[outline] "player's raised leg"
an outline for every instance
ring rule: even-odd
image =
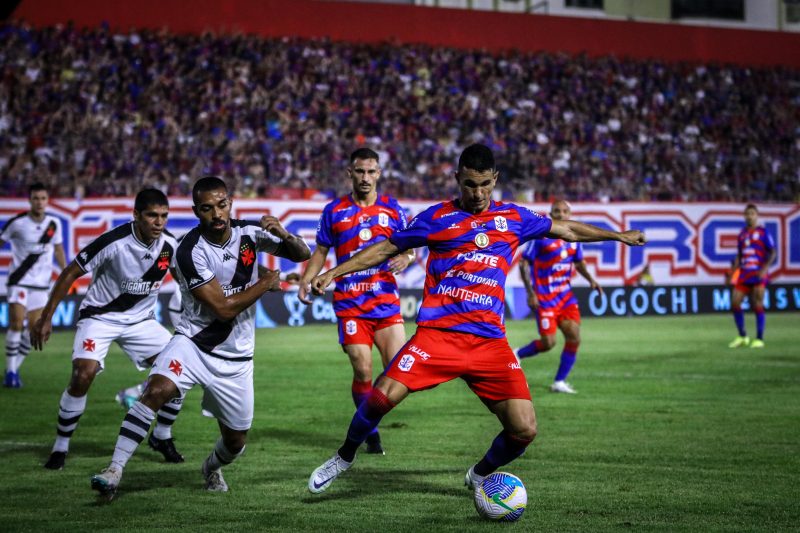
[[[499,401],[484,401],[492,412],[497,416],[504,429],[496,436],[489,449],[481,460],[470,468],[465,477],[465,483],[469,489],[473,489],[481,483],[486,476],[521,456],[535,437],[537,433],[536,417],[532,402],[527,399],[511,399]]]
[[[341,473],[349,469],[354,461],[358,447],[365,441],[367,437],[379,423],[383,417],[409,394],[408,388],[401,383],[385,376],[381,376],[376,383],[370,395],[357,409],[350,423],[344,443],[331,458],[312,472],[308,484],[309,492],[318,493],[325,491]]]

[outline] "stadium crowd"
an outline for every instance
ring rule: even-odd
[[[195,179],[206,172],[221,175],[243,197],[274,196],[277,191],[341,193],[350,185],[342,173],[353,145],[369,145],[382,154],[384,191],[399,197],[436,199],[455,195],[453,165],[463,147],[473,142],[487,143],[499,156],[503,195],[521,200],[546,201],[554,196],[586,201],[649,200],[798,201],[800,193],[800,73],[784,68],[759,69],[728,65],[671,64],[614,58],[509,52],[503,55],[417,45],[337,43],[323,40],[271,39],[241,35],[174,35],[164,31],[113,32],[109,28],[79,29],[69,26],[35,29],[13,20],[0,26],[0,196],[27,196],[27,185],[40,180],[59,197],[134,195],[142,186],[156,186],[171,195],[188,195]]]

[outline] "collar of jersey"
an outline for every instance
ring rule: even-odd
[[[221,248],[221,249],[226,247],[231,241],[233,237],[233,229],[231,226],[231,233],[228,240],[224,242],[224,243],[220,245],[214,243],[209,240],[201,233],[200,232],[200,237],[204,239],[208,244],[214,247]]]
[[[139,244],[146,249],[151,249],[155,244],[158,240],[159,239],[154,239],[152,243],[149,245],[145,244],[144,242],[139,239],[136,233],[135,226],[133,221],[130,222],[131,226],[131,232],[134,240]]]
[[[452,200],[452,203],[455,208],[463,212],[468,214],[469,216],[478,217],[485,213],[490,211],[494,209],[497,205],[497,204],[494,200],[490,200],[490,203],[486,210],[483,212],[475,214],[467,211],[461,207],[459,198],[455,198],[457,199]]]

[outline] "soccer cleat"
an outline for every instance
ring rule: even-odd
[[[761,339],[753,339],[749,345],[750,348],[764,348],[765,346],[764,341]]]
[[[115,400],[127,411],[134,405],[138,398],[133,396],[126,393],[126,390],[120,390],[115,397]]]
[[[550,391],[559,393],[576,394],[576,391],[566,382],[562,380],[556,381],[550,386]]]
[[[308,487],[309,491],[313,493],[320,493],[326,490],[340,474],[347,470],[352,466],[353,462],[346,462],[337,453],[313,472],[309,478]]]
[[[176,449],[172,438],[166,439],[158,439],[151,434],[148,439],[148,446],[155,451],[159,452],[163,455],[166,462],[173,463],[180,463],[184,462],[184,458]]]
[[[474,490],[481,485],[485,477],[479,475],[474,472],[474,466],[469,468],[465,476],[465,480],[464,482],[465,486],[471,490]]]
[[[368,435],[365,442],[366,444],[366,453],[371,454],[386,455],[382,445],[379,433],[375,431],[375,433]]]
[[[17,389],[22,388],[22,383],[19,377],[18,372],[6,371],[3,386],[9,388],[13,388]]]
[[[99,474],[95,474],[91,479],[91,485],[92,489],[98,491],[100,496],[104,496],[110,499],[114,497],[121,480],[122,474],[122,470],[113,466],[109,466]]]
[[[749,346],[750,342],[749,337],[745,336],[737,336],[733,341],[729,343],[728,347],[731,348],[745,347]]]
[[[47,462],[44,464],[44,468],[52,470],[62,470],[65,464],[65,460],[67,453],[60,451],[53,451],[50,455]]]
[[[229,488],[222,475],[221,470],[211,470],[208,464],[208,457],[201,466],[201,472],[205,479],[205,490],[213,492],[228,492]]]

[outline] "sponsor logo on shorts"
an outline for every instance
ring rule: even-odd
[[[416,354],[420,356],[423,361],[427,361],[431,356],[426,352],[422,350],[415,345],[411,344],[408,348],[409,351]]]
[[[357,332],[357,323],[353,320],[349,320],[345,322],[345,331],[347,335],[355,335]]]
[[[180,362],[176,360],[173,359],[169,364],[169,368],[175,375],[180,376],[182,372],[182,366]]]
[[[516,362],[512,362],[508,364],[508,367],[512,370],[521,370],[521,366],[520,363]]]
[[[415,357],[409,354],[404,354],[398,364],[398,367],[401,371],[406,372],[410,371],[415,361]]]
[[[550,325],[550,319],[546,318],[542,318],[541,321],[541,325],[543,329],[548,329]]]
[[[90,352],[94,352],[95,350],[96,345],[94,340],[92,339],[85,339],[83,342],[83,349],[86,351]]]

